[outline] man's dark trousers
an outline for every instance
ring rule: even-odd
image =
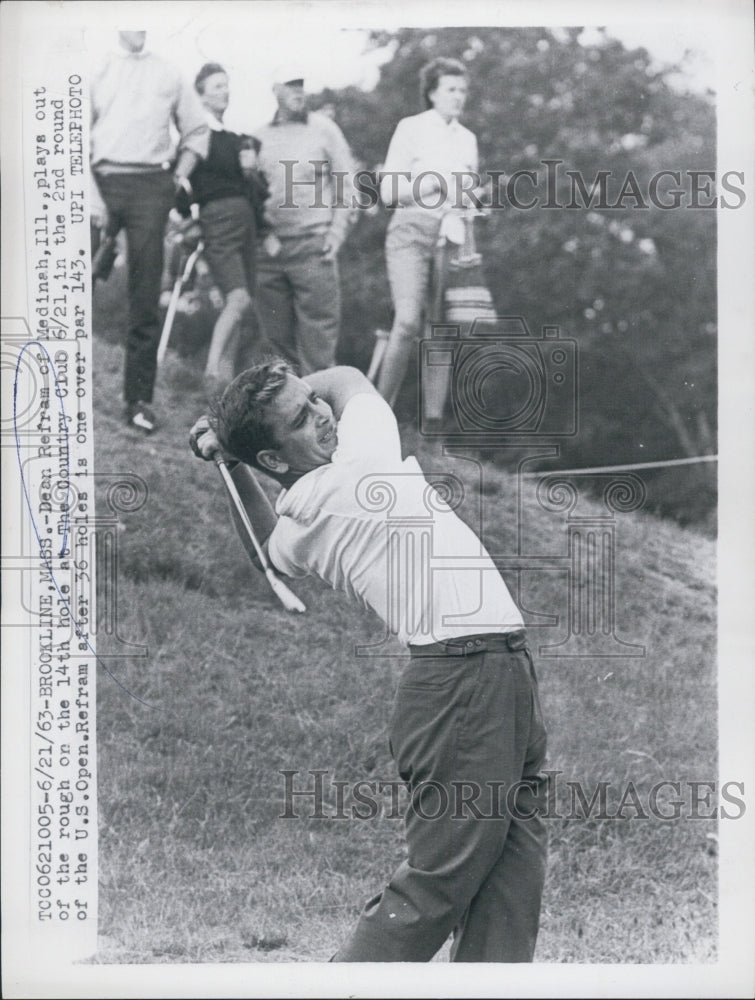
[[[325,234],[316,232],[299,236],[282,236],[280,253],[271,258],[261,246],[257,256],[257,287],[259,312],[265,337],[272,350],[297,366],[301,376],[335,366],[340,320],[340,286],[337,259],[326,259],[323,253]]]
[[[548,783],[541,771],[547,746],[533,665],[523,630],[506,634],[471,636],[430,647],[412,647],[412,658],[399,683],[390,729],[391,748],[403,780],[409,783],[410,801],[406,815],[407,856],[383,891],[368,902],[350,938],[334,957],[334,961],[429,961],[454,931],[453,962],[530,962],[534,953],[546,863],[547,834],[544,819]]]
[[[163,261],[163,244],[168,215],[174,198],[174,187],[171,173],[160,169],[151,172],[98,174],[97,183],[109,214],[113,229],[126,229],[128,268],[128,330],[125,348],[124,396],[127,403],[152,402],[157,366],[156,358],[160,335],[159,300]]]

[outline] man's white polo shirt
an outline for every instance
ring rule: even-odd
[[[279,571],[291,577],[314,575],[374,610],[403,644],[420,645],[465,635],[522,629],[522,618],[492,560],[477,537],[427,481],[413,456],[402,461],[398,428],[391,407],[376,393],[361,393],[349,399],[338,424],[338,445],[331,462],[307,473],[277,499],[276,512],[280,518],[268,542],[270,560]]]

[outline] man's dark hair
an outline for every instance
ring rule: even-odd
[[[437,57],[422,67],[420,73],[420,88],[421,98],[425,107],[429,109],[433,106],[429,96],[437,87],[442,76],[448,75],[468,77],[467,67],[458,59],[446,57]]]
[[[274,358],[254,366],[238,375],[227,387],[214,409],[217,436],[223,448],[244,463],[260,468],[257,458],[258,451],[277,448],[278,444],[269,420],[269,405],[284,387],[287,377],[296,374],[293,368],[282,358]]]
[[[194,83],[195,88],[199,94],[204,94],[204,81],[209,77],[218,73],[226,74],[225,68],[218,63],[214,63],[210,62],[203,65],[196,76]]]

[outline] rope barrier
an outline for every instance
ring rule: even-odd
[[[618,472],[686,465],[704,462],[714,462],[718,460],[718,455],[707,455],[689,458],[642,463],[575,469],[556,469],[522,473],[522,476],[528,478],[546,475],[564,475]]]

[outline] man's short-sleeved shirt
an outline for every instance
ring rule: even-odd
[[[378,393],[359,393],[347,402],[338,425],[338,446],[330,462],[305,474],[277,499],[276,511],[280,518],[268,542],[270,559],[281,572],[292,577],[313,575],[374,610],[403,644],[421,645],[463,635],[507,631],[523,627],[521,615],[495,565],[474,532],[457,515],[438,490],[429,484],[413,456],[402,461],[400,441],[394,413]]]

